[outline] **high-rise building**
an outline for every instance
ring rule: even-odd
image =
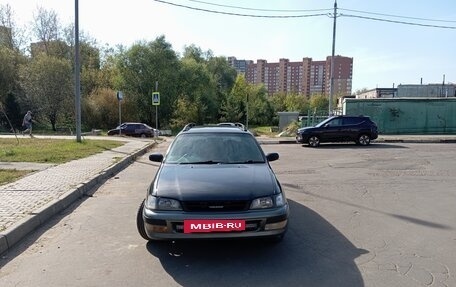
[[[280,59],[278,63],[269,63],[265,60],[259,60],[255,63],[251,62],[244,71],[247,82],[255,84],[264,84],[267,90],[270,95],[278,92],[289,93],[294,93],[309,96],[315,94],[320,94],[329,95],[330,91],[331,65],[331,56],[328,56],[325,61],[312,61],[312,58],[305,58],[300,62],[291,62],[287,59]],[[333,95],[350,95],[352,87],[352,80],[353,58],[338,56],[334,56],[334,69],[333,73],[334,85]]]
[[[228,57],[228,63],[237,70],[238,73],[246,74],[245,73],[248,65],[253,63],[253,61],[251,60],[238,60],[234,57]]]
[[[343,95],[343,96],[351,94],[352,86],[352,78],[353,62],[353,58],[344,57],[340,56],[335,56],[334,59],[333,84],[334,82],[334,95]],[[331,72],[331,56],[328,56],[326,60],[326,78],[328,82],[326,86],[325,94],[329,95],[330,91],[330,84],[329,84]]]

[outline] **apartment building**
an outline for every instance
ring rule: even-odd
[[[229,64],[236,69],[238,73],[245,74],[248,65],[253,64],[253,61],[251,60],[239,60],[235,58],[237,57],[228,57],[227,59]]]
[[[323,61],[313,61],[312,58],[304,58],[299,62],[292,62],[284,58],[275,63],[269,63],[265,60],[258,59],[256,63],[252,61],[247,65],[245,71],[240,71],[230,62],[232,66],[245,75],[247,82],[255,84],[263,84],[270,95],[281,92],[286,93],[295,93],[307,96],[318,94],[330,95],[331,65],[331,56],[329,56]],[[350,95],[352,88],[352,80],[353,58],[338,56],[334,56],[334,69],[333,73],[334,85],[334,95]]]

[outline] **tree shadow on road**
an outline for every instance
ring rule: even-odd
[[[265,242],[264,240],[214,240],[192,241],[160,242],[149,242],[147,248],[151,254],[159,259],[164,268],[175,281],[183,286],[322,286],[346,286],[355,287],[364,286],[363,280],[354,259],[368,251],[357,248],[333,226],[318,214],[295,201],[289,200],[291,214],[288,231],[282,242],[278,243]]]

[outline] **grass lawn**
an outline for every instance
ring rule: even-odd
[[[0,169],[0,185],[15,181],[22,177],[23,176],[34,171],[26,170],[6,169]]]
[[[118,141],[104,140],[85,140],[79,143],[74,140],[56,139],[20,138],[17,141],[15,138],[0,139],[0,162],[26,162],[49,163],[54,163],[58,164],[67,162],[76,159],[84,158],[91,155],[123,145],[123,143]],[[11,169],[0,169],[0,184],[3,184],[14,181],[32,171],[28,171]]]
[[[257,135],[262,136],[260,135],[271,136],[276,136],[277,134],[277,130],[273,131],[273,127],[267,126],[260,126],[256,127],[252,127],[251,130],[255,132]]]
[[[27,162],[50,163],[62,163],[77,159],[83,158],[94,154],[120,146],[124,144],[118,141],[102,140],[85,140],[79,143],[74,140],[56,139],[18,138],[19,142],[15,139],[0,139],[0,162]]]

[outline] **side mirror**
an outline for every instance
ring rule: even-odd
[[[156,153],[154,153],[149,155],[149,160],[155,162],[162,162],[164,157],[162,154]]]
[[[269,162],[274,161],[279,159],[279,154],[277,153],[268,153],[266,156],[266,157]]]

